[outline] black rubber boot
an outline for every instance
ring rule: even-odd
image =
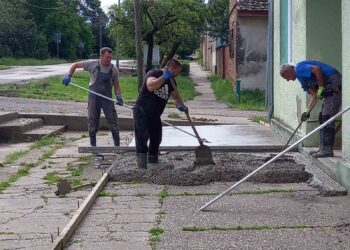
[[[112,134],[113,139],[114,143],[114,146],[120,146],[120,138],[119,134]]]
[[[335,129],[333,128],[327,128],[327,127],[323,129],[323,146],[319,152],[312,155],[316,158],[321,158],[330,157],[334,156],[333,148],[335,136]]]
[[[157,164],[158,162],[158,155],[159,154],[155,155],[148,154],[148,163],[153,163]]]
[[[135,154],[137,155],[137,167],[142,170],[146,170],[147,168],[147,154],[143,153],[139,153]]]
[[[90,135],[90,145],[92,146],[96,146],[96,135]]]

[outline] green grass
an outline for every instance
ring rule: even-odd
[[[6,69],[10,67],[6,65],[0,65],[0,70]]]
[[[0,65],[11,66],[24,66],[28,65],[29,66],[43,65],[58,64],[67,62],[65,60],[53,58],[42,60],[31,58],[18,58],[7,57],[3,58],[0,58]]]
[[[208,78],[212,82],[211,86],[217,99],[223,101],[231,107],[235,109],[265,111],[265,105],[264,103],[265,99],[264,92],[258,89],[254,90],[241,90],[240,102],[235,92],[232,87],[230,80],[223,79],[217,75],[213,75]]]
[[[11,175],[8,179],[8,180],[0,182],[0,193],[1,193],[9,187],[11,186],[11,183],[13,183],[17,181],[20,177],[28,175],[30,169],[34,167],[34,165],[32,164],[26,164],[20,168],[17,172]]]
[[[156,245],[160,238],[160,237],[164,232],[165,231],[161,228],[158,227],[154,228],[153,228],[149,230],[150,236],[150,243],[152,250],[155,249],[156,249]]]
[[[269,230],[290,229],[304,229],[311,228],[313,227],[308,225],[302,224],[296,224],[298,225],[282,226],[277,226],[263,225],[249,226],[245,226],[225,227],[215,226],[208,228],[192,226],[188,227],[184,227],[183,226],[182,231],[187,232],[194,232],[215,231],[252,231]]]
[[[111,192],[101,191],[99,194],[100,197],[116,197],[119,195],[117,193]]]
[[[55,143],[56,142],[55,137],[49,136],[45,136],[40,139],[36,141],[31,145],[30,149],[34,149],[46,146],[49,146]]]
[[[51,185],[52,185],[56,184],[62,180],[62,179],[58,174],[58,173],[54,171],[55,172],[50,172],[46,174],[46,176],[42,179],[44,179],[46,184]]]
[[[30,151],[28,150],[24,150],[26,151],[21,150],[19,151],[17,151],[10,154],[6,156],[6,157],[3,163],[6,164],[11,164],[15,162],[17,160],[25,155]]]
[[[181,119],[181,118],[180,114],[173,112],[171,112],[168,116],[169,118],[176,119]]]
[[[63,78],[57,77],[52,77],[36,81],[32,81],[28,84],[10,85],[0,85],[0,92],[4,91],[8,92],[10,96],[38,99],[60,100],[64,100],[82,102],[87,102],[88,96],[88,92],[72,85],[64,86],[61,82]],[[135,101],[138,95],[137,77],[124,77],[120,78],[120,82],[124,101]],[[191,99],[198,94],[194,90],[194,82],[188,77],[179,76],[177,79],[179,91],[184,101]],[[72,82],[85,88],[88,88],[89,76],[89,72],[78,72],[73,76]]]
[[[267,118],[263,116],[253,116],[249,119],[252,121],[257,123],[261,123],[259,122],[261,121],[265,123],[268,123]]]

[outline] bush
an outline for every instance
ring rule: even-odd
[[[190,68],[190,64],[188,63],[182,63],[181,75],[182,74],[184,76],[189,76]]]

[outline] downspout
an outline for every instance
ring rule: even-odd
[[[273,0],[269,0],[268,7],[268,37],[267,42],[268,40],[267,49],[267,58],[266,77],[265,90],[266,88],[265,95],[265,107],[267,108],[268,114],[268,121],[270,122],[273,117],[274,107],[274,98],[273,93],[274,95],[273,86],[273,61],[274,53],[273,55],[274,27],[274,20],[273,22],[274,15],[274,11]]]

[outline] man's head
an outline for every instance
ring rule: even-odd
[[[293,65],[289,64],[284,64],[282,65],[281,65],[280,69],[280,73],[281,77],[287,80],[287,81],[292,80],[293,82],[296,78],[295,69]]]
[[[172,73],[174,77],[175,77],[181,73],[181,67],[182,67],[181,63],[176,59],[173,58],[169,60],[166,65],[166,69],[170,70]]]
[[[112,58],[112,54],[113,52],[111,48],[107,47],[104,47],[100,49],[100,58],[101,64],[106,66],[110,65]]]

